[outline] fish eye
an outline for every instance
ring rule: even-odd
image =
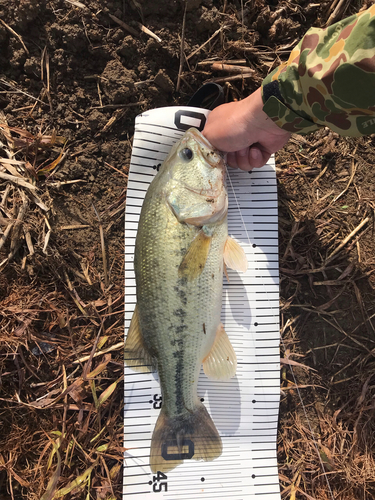
[[[192,150],[188,148],[184,148],[179,152],[179,156],[185,161],[190,161],[193,157],[193,152]]]

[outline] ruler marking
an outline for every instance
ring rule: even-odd
[[[216,491],[221,494],[223,494],[227,492],[232,493],[237,491],[242,493],[242,489],[236,489],[238,490],[231,488],[232,489],[226,491],[225,488],[228,488],[233,485],[242,484],[242,480],[227,484],[223,481],[219,482],[224,485],[219,488],[216,485],[211,487],[206,485],[206,484],[197,485],[193,487],[190,484],[189,492],[190,494],[195,491],[198,490],[198,491],[204,489],[204,491]],[[185,495],[186,487],[182,487],[184,488],[175,488],[173,489],[173,493],[183,492],[181,496]],[[238,486],[234,486],[234,488],[238,488]]]
[[[149,160],[154,160],[152,161],[158,162],[159,165],[163,160],[159,158],[156,158],[144,155],[145,156],[136,155],[133,151],[132,156],[132,157],[139,158],[145,158]]]
[[[222,489],[215,488],[217,491],[223,494],[226,493],[234,493],[239,492],[237,493],[242,493],[242,489],[232,490],[226,491]],[[189,498],[191,494],[191,493],[180,493],[179,496],[181,497],[185,497],[187,494]],[[217,497],[206,496],[205,494],[204,498],[213,498],[217,499]],[[226,495],[227,499],[228,497],[232,497],[235,495]],[[203,486],[202,486],[201,489],[207,489]],[[203,483],[201,484],[203,485]]]
[[[142,175],[149,177],[155,177],[155,173],[142,172]],[[138,166],[150,168],[145,165],[141,164],[133,163],[133,166]],[[131,179],[130,183],[135,182],[135,180]],[[130,199],[132,196],[132,194],[130,194]],[[144,192],[143,189],[142,191]]]
[[[141,476],[145,476],[149,477],[149,474],[147,473],[143,473],[139,474],[131,474],[126,476],[128,477],[132,477]]]
[[[149,493],[149,489],[148,491],[144,491],[138,492],[140,491],[134,492],[128,492],[130,493],[123,492],[124,497],[125,496],[128,495],[143,494],[147,494]]]

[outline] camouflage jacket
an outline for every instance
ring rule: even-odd
[[[291,53],[288,62],[282,64],[267,76],[261,85],[264,105],[263,110],[280,127],[291,132],[306,133],[314,131],[323,126],[327,126],[342,135],[349,136],[359,136],[375,133],[375,4],[369,9],[345,19],[325,29],[311,28]]]

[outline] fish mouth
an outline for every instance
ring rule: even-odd
[[[189,131],[195,140],[202,146],[206,148],[214,150],[215,149],[212,145],[203,135],[199,130],[195,128],[190,128]]]
[[[222,168],[225,172],[225,163],[224,154],[222,153],[214,147],[212,145],[203,135],[198,129],[192,128],[186,133],[190,134],[194,141],[197,142],[200,147],[199,153],[203,160],[210,164],[213,168]]]
[[[223,186],[223,189],[195,189],[184,183],[185,184],[179,183],[182,184],[187,191],[206,197],[210,198],[213,200],[217,200],[222,194],[225,189],[225,186]]]

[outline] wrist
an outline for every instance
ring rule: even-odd
[[[300,111],[295,111],[289,107],[281,93],[279,83],[277,80],[269,81],[269,76],[264,81],[261,88],[262,92],[263,108],[264,112],[279,130],[291,133],[307,133],[312,132],[318,129],[319,125],[315,122],[313,118]]]
[[[279,127],[265,111],[264,112],[265,105],[263,101],[262,88],[260,87],[253,93],[244,99],[244,111],[246,114],[246,120],[249,125],[253,128],[255,123],[259,130],[269,132],[275,135],[285,135],[286,131]]]

